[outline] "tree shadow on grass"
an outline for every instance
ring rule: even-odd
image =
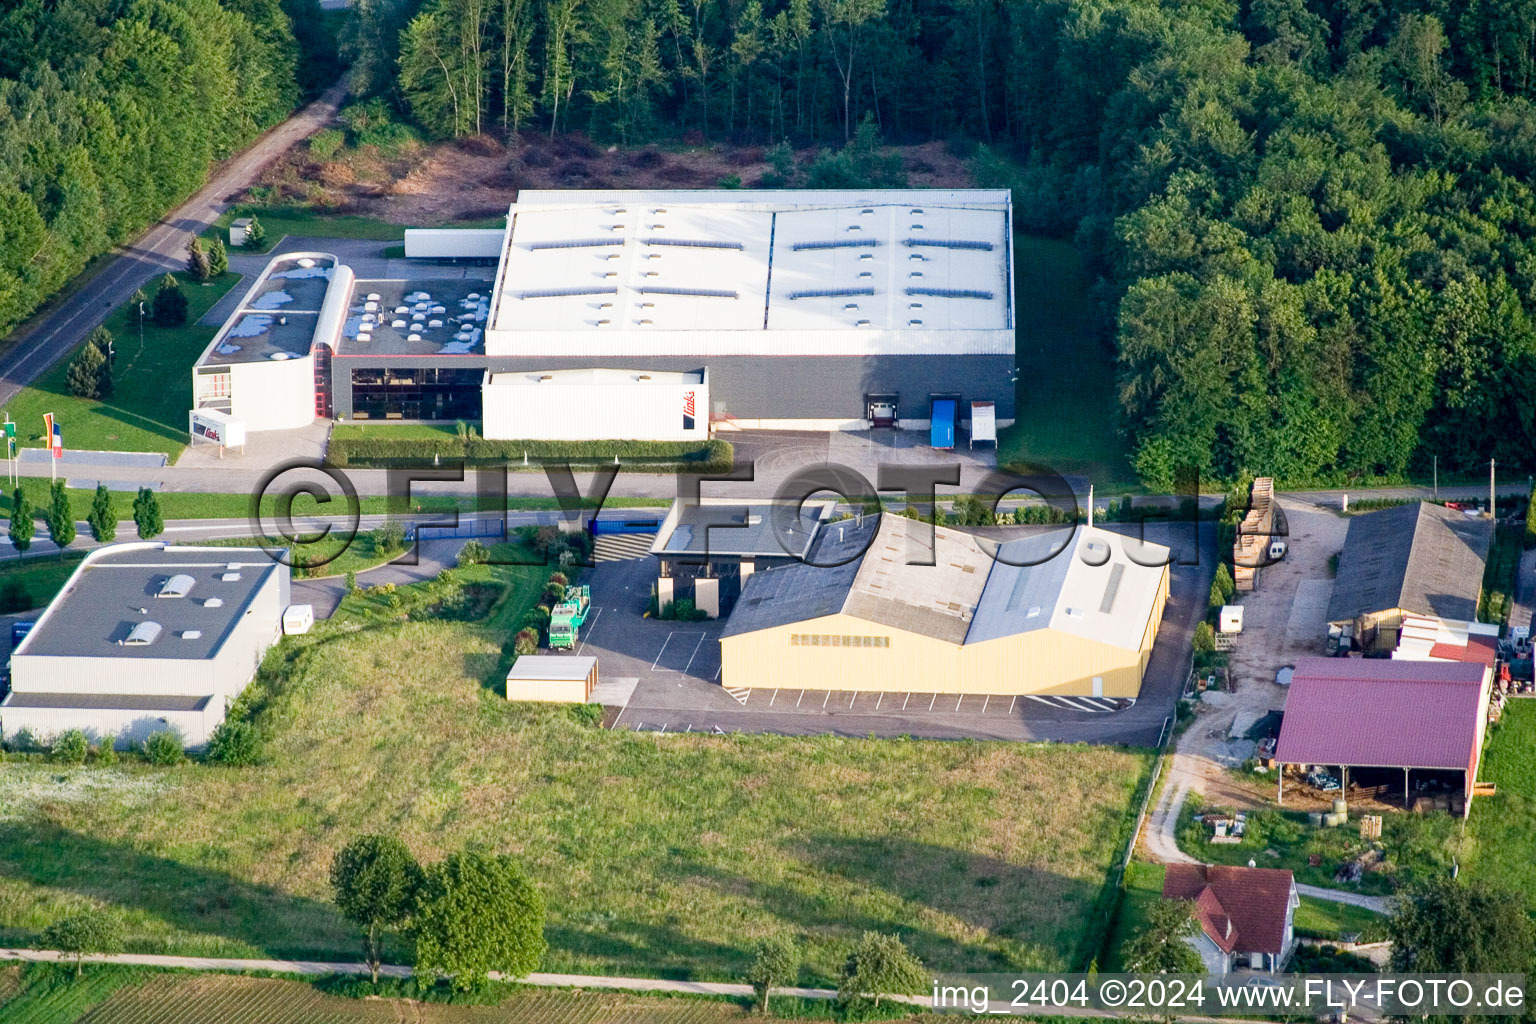
[[[993,857],[893,836],[872,838],[817,834],[795,841],[790,849],[807,865],[802,886],[761,881],[706,865],[693,865],[695,873],[718,887],[746,895],[789,929],[850,942],[867,930],[898,933],[931,970],[952,971],[1057,970],[1085,965],[1097,952],[1108,922],[1107,884],[1074,879],[1046,870],[1014,864]],[[925,906],[961,923],[953,935],[919,924],[913,913],[882,914],[838,896],[836,890],[845,886],[885,892],[909,907]]]
[[[87,897],[124,909],[141,911],[184,933],[217,936],[277,957],[330,959],[356,946],[353,927],[329,904],[293,896],[276,888],[240,880],[224,872],[179,861],[114,842],[105,841],[49,823],[0,822],[0,876]]]

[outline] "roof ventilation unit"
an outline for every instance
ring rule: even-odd
[[[150,621],[145,621],[136,624],[125,639],[119,643],[124,645],[145,646],[152,644],[157,638],[162,630],[160,623]]]
[[[236,571],[230,571],[221,574],[220,579],[223,582],[238,582],[241,578],[241,574]]]
[[[190,575],[182,574],[176,574],[165,580],[157,594],[156,598],[184,598],[192,588],[195,581]]]
[[[855,325],[859,327],[866,327],[871,326],[871,321],[868,319],[860,319],[856,321]]]
[[[921,208],[912,208],[910,212],[913,215],[920,215],[924,214],[924,210]]]
[[[202,638],[202,633],[200,630],[192,629],[190,630],[184,630],[180,635],[182,639],[189,640],[196,640]]]
[[[855,311],[859,309],[858,303],[846,303],[843,308],[847,311]]]
[[[909,319],[909,326],[913,327],[917,327],[923,325],[923,321],[920,319]]]
[[[652,379],[650,374],[641,374],[637,376],[637,380],[644,381],[648,381]]]
[[[858,258],[862,261],[870,261],[874,258],[872,253],[861,253]]]
[[[544,374],[546,375],[542,375],[538,378],[540,383],[544,383],[549,382],[553,380],[553,375],[549,374]]]
[[[224,603],[222,599],[217,597],[213,597],[206,599],[203,603],[203,607],[213,609],[221,608]]]
[[[611,319],[600,319],[596,321],[596,326],[602,327],[611,325]],[[546,377],[540,379],[550,379]]]
[[[653,325],[654,321],[648,318],[638,320],[638,324],[643,325]]]

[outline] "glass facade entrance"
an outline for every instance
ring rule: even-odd
[[[483,369],[453,368],[388,367],[358,368],[351,371],[352,397],[352,419],[451,420],[480,418]]]

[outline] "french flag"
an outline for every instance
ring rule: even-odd
[[[54,459],[61,459],[63,454],[61,426],[51,412],[45,415],[48,438],[49,436],[51,454]]]

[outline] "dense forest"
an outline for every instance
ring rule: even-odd
[[[870,116],[888,140],[941,137],[984,143],[975,165],[981,181],[1013,184],[1020,228],[1075,238],[1100,280],[1106,358],[1119,357],[1123,419],[1143,478],[1161,485],[1177,463],[1228,478],[1244,468],[1295,480],[1402,474],[1439,455],[1442,468],[1471,468],[1494,456],[1507,466],[1532,467],[1536,425],[1520,384],[1536,365],[1536,195],[1536,2],[1528,0],[706,0],[360,0],[348,45],[360,91],[389,95],[427,129],[441,135],[578,129],[604,140],[636,142],[686,133],[753,144],[846,140]]]
[[[0,17],[0,334],[10,329],[100,254],[156,220],[202,183],[211,161],[226,156],[287,114],[301,97],[300,49],[288,11],[280,0],[25,0],[5,4]]]

